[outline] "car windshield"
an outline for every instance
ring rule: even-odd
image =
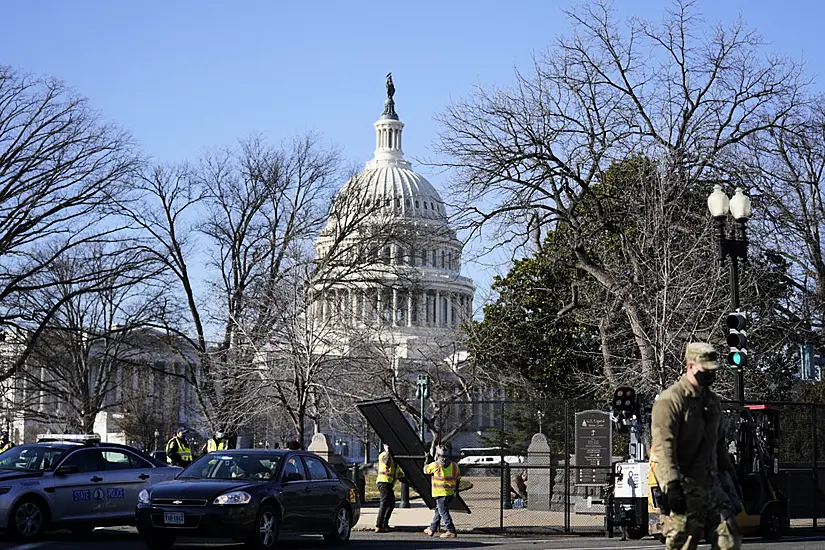
[[[66,452],[67,447],[61,446],[33,445],[20,445],[12,448],[0,454],[0,470],[35,471],[42,471],[51,470],[61,455]]]
[[[209,479],[232,480],[267,481],[274,479],[281,458],[279,454],[245,453],[213,453],[202,456],[178,475],[178,479]]]

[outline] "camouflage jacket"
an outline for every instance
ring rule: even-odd
[[[704,485],[709,483],[711,471],[732,471],[725,442],[723,414],[719,397],[708,389],[694,387],[684,374],[677,382],[660,394],[653,407],[651,426],[653,451],[658,461],[655,474],[660,486],[664,488],[669,482],[684,476]]]

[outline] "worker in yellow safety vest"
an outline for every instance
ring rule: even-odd
[[[377,485],[379,490],[380,500],[380,504],[376,522],[375,533],[386,532],[390,530],[389,523],[390,518],[395,507],[395,490],[394,486],[396,481],[404,476],[404,473],[396,463],[390,451],[389,445],[383,444],[384,451],[378,457],[378,468]]]
[[[193,459],[192,452],[185,437],[185,428],[179,427],[176,431],[175,435],[167,442],[166,449],[167,463],[177,466],[186,467],[191,464]]]
[[[215,435],[205,443],[201,449],[201,454],[222,450],[226,450],[230,448],[229,439],[223,429],[219,428],[214,434]]]
[[[443,518],[446,530],[440,538],[455,538],[457,534],[449,510],[449,504],[458,492],[461,474],[458,465],[447,458],[443,447],[439,446],[436,450],[436,460],[424,466],[424,474],[432,475],[431,482],[431,493],[436,502],[433,518],[429,527],[424,530],[425,534],[432,536],[439,531],[440,523]]]
[[[14,443],[10,441],[9,437],[9,433],[7,431],[3,431],[0,435],[0,453],[4,452],[14,447]]]

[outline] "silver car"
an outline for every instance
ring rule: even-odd
[[[76,442],[50,441],[17,446],[0,454],[0,528],[16,540],[31,540],[39,536],[45,529],[66,528],[76,532],[87,532],[98,526],[133,524],[136,505],[140,491],[158,482],[174,479],[181,468],[166,465],[128,446],[106,443],[81,444]]]

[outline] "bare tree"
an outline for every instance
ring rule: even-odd
[[[49,270],[41,275],[42,287],[28,296],[33,319],[39,320],[38,313],[48,318],[42,321],[43,331],[32,348],[27,363],[16,372],[25,389],[16,403],[17,412],[45,424],[82,433],[92,433],[96,416],[101,411],[121,408],[119,387],[122,380],[130,380],[132,370],[138,367],[140,354],[145,354],[136,338],[141,329],[156,323],[164,307],[163,287],[151,278],[157,274],[138,247],[110,251],[96,245],[73,250],[84,255],[51,264]],[[98,280],[95,289],[79,291],[75,275],[78,270],[107,275]]]
[[[799,65],[784,58],[763,56],[761,38],[739,22],[728,28],[705,26],[689,2],[676,3],[661,26],[637,19],[619,25],[609,7],[599,2],[569,13],[573,37],[560,39],[551,50],[536,59],[531,75],[519,74],[510,90],[478,91],[472,99],[451,106],[442,117],[441,150],[453,159],[446,164],[455,170],[467,226],[477,231],[488,225],[498,229],[499,243],[533,246],[549,231],[556,237],[554,245],[591,291],[581,304],[597,304],[590,319],[609,319],[604,329],[604,381],[613,383],[631,376],[638,385],[660,388],[674,379],[684,340],[694,337],[709,338],[721,313],[707,305],[720,303],[717,286],[721,267],[713,255],[704,201],[712,183],[740,184],[740,164],[747,140],[775,130],[806,99]],[[633,346],[621,349],[615,336],[626,332]],[[611,183],[611,166],[622,178]]]
[[[46,313],[33,320],[28,307],[27,294],[52,288],[60,284],[73,284],[75,295],[95,290],[101,275],[88,269],[73,271],[69,280],[44,277],[43,274],[75,254],[77,248],[92,243],[116,243],[124,228],[108,207],[123,190],[138,164],[129,136],[113,126],[103,123],[83,100],[56,80],[24,76],[7,67],[0,66],[0,305],[0,326],[27,335],[21,352],[11,361],[4,363],[0,379],[9,378],[25,362],[43,329],[65,303],[56,301]]]
[[[143,200],[123,207],[155,243],[157,259],[165,264],[177,287],[181,306],[168,317],[166,329],[179,335],[197,354],[197,362],[190,363],[186,378],[194,387],[202,414],[213,428],[222,424],[232,431],[258,412],[262,404],[264,357],[259,354],[272,337],[280,305],[272,300],[285,278],[293,275],[295,252],[307,248],[323,226],[334,182],[340,174],[337,154],[320,146],[316,138],[310,136],[278,149],[266,146],[259,138],[252,138],[231,149],[208,155],[198,166],[156,167],[142,176],[140,191]],[[205,280],[200,280],[196,274],[204,268]],[[197,254],[199,250],[206,251],[205,257]]]
[[[796,304],[803,317],[821,328],[825,296],[825,202],[823,191],[825,168],[825,147],[822,142],[825,135],[825,98],[819,97],[804,108],[787,116],[782,126],[773,129],[767,138],[749,140],[748,173],[760,193],[760,209],[766,215],[755,227],[759,240],[766,243],[793,264],[792,279],[797,288],[810,299]]]

